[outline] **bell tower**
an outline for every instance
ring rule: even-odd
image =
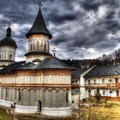
[[[51,54],[49,52],[49,39],[53,38],[52,37],[52,36],[48,30],[45,24],[45,23],[42,13],[41,9],[42,5],[41,1],[39,0],[38,4],[39,6],[39,10],[35,20],[33,24],[33,25],[29,31],[26,35],[26,36],[29,40],[28,45],[28,52],[29,53],[25,54],[26,58],[26,62],[31,62],[36,59],[38,59],[42,60],[48,57],[51,57]]]

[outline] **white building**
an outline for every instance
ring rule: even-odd
[[[79,69],[73,72],[72,75],[72,82],[75,79],[79,81],[79,83],[78,81],[79,87],[76,89],[80,89],[80,91],[79,96],[81,100],[84,98],[90,98],[95,99],[95,95],[97,88],[98,87],[99,87],[101,95],[101,99],[104,100],[110,100],[119,101],[120,99],[120,73],[119,75],[120,69],[120,65],[109,65],[104,66],[95,66],[89,69]],[[78,97],[78,95],[76,94],[75,93],[74,96],[76,95],[77,99]],[[74,86],[74,84],[71,85]]]

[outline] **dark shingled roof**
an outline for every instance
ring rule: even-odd
[[[27,69],[25,70],[36,69],[50,69],[48,68],[53,69],[55,68],[60,69],[68,69],[72,70],[76,69],[72,67],[58,59],[59,58],[53,57],[49,57],[51,58],[47,58],[42,61],[36,65],[37,64],[31,63],[32,62],[27,63],[24,61],[20,62],[16,62],[9,65],[5,67],[1,70],[0,69],[0,73],[9,72],[13,71],[14,70],[21,70],[25,69],[23,70]]]
[[[46,69],[50,68],[50,69],[54,68],[61,69],[76,69],[67,64],[63,62],[59,59],[55,57],[49,57],[51,58],[47,58],[42,61],[42,62],[37,65],[36,69]]]
[[[17,48],[17,44],[16,43],[11,37],[11,28],[7,28],[7,34],[5,38],[0,41],[0,46],[12,46],[16,48]]]
[[[22,66],[23,63],[24,65],[25,61],[20,61],[22,62],[16,62],[12,63],[9,65],[0,70],[0,73],[7,72],[11,72],[11,71],[16,69]]]
[[[80,79],[80,75],[85,72],[85,71],[89,69],[90,68],[80,68],[72,72],[71,77],[73,79]]]
[[[28,69],[26,70],[30,69],[28,70],[32,69],[35,69],[36,65],[30,62],[28,63],[22,64],[22,66],[17,69]]]
[[[36,18],[32,27],[28,33],[27,32],[26,36],[28,39],[29,35],[36,34],[44,34],[48,36],[49,36],[50,40],[52,37],[52,36],[46,27],[42,14],[41,10],[39,10]]]
[[[97,66],[94,68],[87,74],[86,75],[85,77],[93,77],[100,76],[113,75],[118,75],[119,72],[120,74],[120,65],[110,65],[108,66]]]

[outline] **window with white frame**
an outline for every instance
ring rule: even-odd
[[[106,95],[106,91],[103,91],[103,95]]]
[[[113,92],[114,91],[110,90],[109,93],[112,94]]]
[[[96,78],[94,81],[94,84],[98,83],[97,82]]]
[[[105,84],[105,79],[102,79],[102,84]]]
[[[90,84],[90,78],[88,81],[88,84]]]

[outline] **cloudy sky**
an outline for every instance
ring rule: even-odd
[[[50,41],[51,53],[54,46],[57,49],[56,56],[61,59],[89,59],[96,58],[104,54],[108,54],[112,52],[116,49],[120,48],[120,0],[42,0],[42,11],[46,25],[53,37]],[[27,53],[27,49],[28,39],[24,35],[28,32],[32,25],[38,12],[39,6],[38,8],[37,1],[39,0],[0,0],[0,40],[6,36],[6,30],[8,26],[7,23],[11,20],[12,37],[16,42],[18,46],[17,51],[16,60],[18,61],[26,59],[23,55]]]

